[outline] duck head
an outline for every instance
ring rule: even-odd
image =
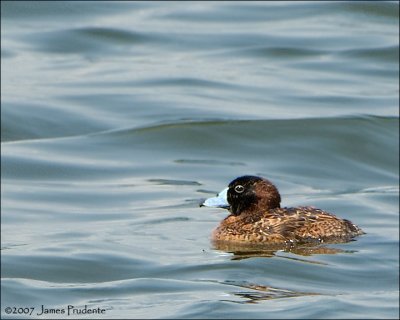
[[[266,210],[280,207],[280,202],[281,200],[280,195],[276,187],[268,180],[257,176],[245,175],[235,179],[223,190],[215,197],[206,199],[200,206],[215,207],[228,209],[233,215],[237,216],[244,212],[253,211]]]

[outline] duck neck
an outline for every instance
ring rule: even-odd
[[[239,219],[256,221],[257,220],[261,217],[267,212],[274,209],[279,208],[280,208],[280,204],[279,203],[275,203],[271,207],[271,203],[266,203],[263,201],[252,204],[248,207],[247,207],[238,214],[234,215],[237,216]]]

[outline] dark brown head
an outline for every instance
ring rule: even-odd
[[[235,179],[229,184],[227,194],[227,200],[230,206],[231,213],[235,215],[239,215],[244,211],[249,209],[258,211],[260,210],[264,211],[270,209],[279,208],[281,199],[277,189],[269,180],[259,177],[246,175]]]
[[[255,176],[246,175],[237,178],[230,183],[228,187],[222,191],[215,197],[206,200],[200,205],[204,206],[228,208],[233,215],[239,215],[247,210],[250,213],[258,213],[267,210],[280,207],[280,202],[281,200],[280,195],[277,189],[269,180]]]

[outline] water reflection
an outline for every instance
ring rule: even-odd
[[[213,247],[218,250],[224,251],[233,254],[231,260],[239,260],[257,257],[274,257],[279,252],[283,252],[290,253],[302,256],[309,256],[321,254],[353,253],[358,251],[352,250],[346,250],[329,246],[326,244],[323,245],[319,244],[318,245],[309,243],[294,246],[285,244],[262,245],[258,244],[243,244],[224,241],[213,241]],[[287,257],[285,258],[305,261],[306,263],[320,264],[324,264],[320,262]]]
[[[321,295],[320,293],[310,292],[303,292],[280,288],[276,288],[269,286],[258,284],[244,282],[230,281],[225,281],[224,284],[226,284],[242,288],[248,289],[249,291],[234,292],[230,293],[246,300],[235,301],[237,300],[229,300],[227,301],[238,303],[256,303],[263,300],[267,300],[287,298],[306,296],[310,296]]]

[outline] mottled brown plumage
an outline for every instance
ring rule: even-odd
[[[360,228],[348,220],[339,218],[334,215],[319,209],[311,207],[280,208],[280,196],[278,190],[269,180],[253,176],[244,176],[236,179],[229,184],[227,198],[231,214],[223,220],[213,233],[212,237],[214,242],[224,241],[235,242],[276,244],[280,243],[333,242],[344,242],[364,233]]]

